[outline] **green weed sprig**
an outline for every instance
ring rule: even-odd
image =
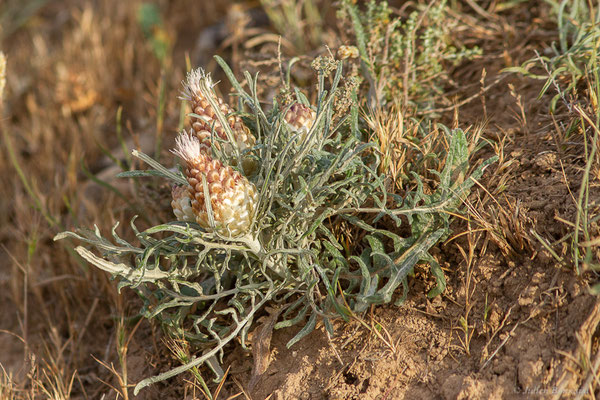
[[[392,8],[385,2],[372,0],[368,2],[364,11],[360,11],[358,3],[348,0],[344,0],[340,10],[342,19],[347,14],[352,24],[361,58],[363,72],[371,86],[371,107],[394,99],[399,100],[403,107],[421,111],[432,108],[443,96],[443,86],[448,78],[448,67],[472,58],[481,53],[479,48],[469,48],[453,44],[452,31],[457,24],[449,15],[446,1],[432,2],[411,12],[406,19],[394,15]]]
[[[532,78],[546,81],[539,95],[539,99],[552,87],[557,89],[557,93],[553,98],[550,104],[550,111],[555,112],[556,104],[560,98],[570,107],[564,94],[576,94],[578,85],[585,77],[598,69],[597,60],[600,40],[600,13],[597,9],[589,8],[586,0],[563,0],[559,2],[547,0],[556,14],[559,39],[557,43],[553,43],[550,48],[551,55],[539,55],[524,62],[521,66],[508,68],[503,71],[516,72]],[[546,70],[542,73],[532,72],[533,67],[542,67]],[[566,81],[566,87],[562,89],[559,80]]]

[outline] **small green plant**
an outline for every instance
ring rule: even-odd
[[[585,163],[581,180],[579,192],[576,203],[577,213],[573,226],[574,230],[571,241],[571,249],[576,271],[580,273],[580,264],[584,270],[592,269],[600,271],[600,206],[594,193],[594,186],[593,181],[600,179],[600,114],[597,100],[600,96],[600,61],[597,55],[593,62],[593,75],[587,76],[589,99],[585,108],[578,104],[573,107],[576,117],[579,121],[584,146],[583,151]],[[600,285],[595,285],[592,291],[600,293]]]
[[[428,250],[448,235],[450,216],[457,212],[474,182],[493,158],[470,172],[468,139],[463,131],[443,129],[449,147],[438,155],[444,161],[435,185],[428,184],[425,190],[421,177],[414,173],[415,189],[406,189],[402,197],[386,191],[385,176],[377,171],[380,163],[375,143],[362,141],[358,121],[358,104],[351,104],[349,113],[335,115],[335,100],[341,89],[342,63],[316,63],[318,78],[317,106],[312,108],[304,95],[297,90],[291,103],[274,102],[271,111],[264,111],[257,97],[257,80],[247,73],[248,91],[244,89],[222,59],[217,58],[248,113],[237,113],[215,94],[211,78],[198,69],[189,74],[184,93],[192,105],[191,130],[180,134],[175,152],[185,164],[177,170],[168,169],[146,155],[134,150],[133,154],[151,166],[151,170],[122,172],[123,177],[162,177],[175,183],[172,206],[178,219],[139,232],[134,221],[130,222],[140,244],[125,241],[112,229],[112,240],[105,239],[99,229],[60,233],[55,239],[74,238],[98,249],[99,256],[81,245],[75,249],[84,259],[113,276],[121,289],[129,286],[144,299],[143,316],[159,321],[172,336],[191,342],[201,355],[186,359],[184,365],[138,383],[134,393],[149,385],[204,364],[222,378],[221,364],[225,347],[235,339],[246,349],[248,330],[267,305],[279,310],[279,319],[273,329],[304,325],[288,343],[288,348],[311,332],[319,320],[332,335],[334,319],[349,320],[354,313],[362,313],[374,304],[390,303],[398,286],[406,288],[407,277],[417,263],[428,265],[438,284],[429,294],[434,297],[446,288],[443,271]],[[353,244],[342,240],[335,234],[343,223],[359,238]]]
[[[540,93],[540,99],[551,87],[557,91],[550,104],[550,111],[555,112],[557,101],[562,98],[564,102],[568,103],[567,96],[578,94],[578,86],[587,75],[598,68],[597,58],[600,35],[600,11],[596,8],[589,6],[586,0],[564,0],[559,2],[551,0],[547,0],[557,17],[557,24],[559,40],[551,45],[547,50],[548,54],[544,54],[528,60],[518,67],[507,68],[505,71],[521,73],[532,78],[546,81]],[[536,67],[539,72],[531,72]],[[543,67],[543,72],[539,71],[539,67]]]
[[[165,28],[162,16],[161,16],[159,8],[154,4],[148,3],[144,3],[139,6],[137,16],[138,23],[146,39],[156,58],[163,64],[165,64],[169,58],[172,46],[172,40]]]
[[[393,99],[400,102],[403,109],[424,110],[431,108],[444,97],[444,84],[448,82],[448,67],[472,58],[480,53],[479,49],[456,45],[452,33],[458,22],[449,15],[446,1],[434,1],[426,5],[419,3],[406,19],[396,15],[386,1],[371,0],[367,4],[365,11],[361,11],[357,3],[350,0],[343,0],[339,15],[340,20],[350,19],[353,28],[361,58],[363,72],[368,78],[370,84],[371,102],[379,104]]]

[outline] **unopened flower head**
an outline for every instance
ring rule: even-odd
[[[255,144],[255,138],[239,116],[234,114],[234,110],[213,92],[214,84],[210,76],[203,69],[199,68],[188,73],[187,80],[183,83],[184,89],[184,98],[191,102],[192,110],[191,120],[193,132],[203,145],[210,148],[211,144],[211,132],[214,132],[221,140],[228,141],[227,135],[223,126],[219,120],[216,111],[210,103],[216,104],[223,116],[225,117],[233,135],[233,139],[236,143],[240,151],[250,148]],[[230,144],[224,146],[224,151],[229,155],[233,152]]]
[[[300,141],[303,141],[315,122],[316,114],[311,108],[300,103],[296,102],[289,109],[286,114],[284,119],[290,130],[294,133],[300,133]]]
[[[249,230],[255,205],[257,200],[257,192],[253,184],[248,181],[246,177],[202,151],[202,146],[196,137],[185,132],[180,134],[176,141],[176,149],[172,151],[186,162],[185,174],[189,184],[189,196],[192,209],[196,222],[206,229],[215,230],[221,235],[231,237],[242,235]],[[203,180],[205,180],[214,222],[211,226],[206,200]]]

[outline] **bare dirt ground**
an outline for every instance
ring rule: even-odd
[[[434,250],[449,282],[443,295],[430,299],[425,295],[436,282],[420,267],[411,278],[409,294],[403,306],[376,306],[359,319],[335,325],[336,336],[329,338],[322,327],[288,350],[285,345],[297,331],[284,329],[273,333],[268,370],[259,377],[252,376],[253,356],[234,346],[226,354],[224,366],[230,368],[219,398],[283,399],[504,399],[597,397],[600,393],[592,367],[599,346],[600,302],[588,289],[598,278],[590,271],[578,275],[560,243],[549,251],[543,243],[554,243],[568,234],[577,209],[575,204],[584,162],[580,142],[558,145],[560,118],[567,112],[560,108],[552,119],[547,110],[553,92],[538,100],[542,82],[511,74],[468,103],[441,118],[464,126],[485,124],[484,137],[491,143],[476,155],[479,160],[498,153],[500,160],[490,168],[469,199],[469,218],[454,222],[454,237]],[[99,224],[104,230],[131,214],[122,198],[92,183],[80,170],[80,157],[85,157],[89,169],[110,179],[111,163],[94,142],[117,149],[115,117],[118,105],[123,107],[124,128],[135,145],[153,147],[161,69],[135,23],[135,5],[106,1],[46,5],[4,37],[0,47],[9,57],[8,84],[1,129],[5,130],[0,178],[2,188],[0,227],[0,363],[7,374],[0,381],[0,398],[13,387],[15,398],[116,398],[117,375],[126,370],[129,384],[178,365],[167,349],[160,328],[146,321],[123,321],[126,335],[132,334],[124,369],[117,350],[119,318],[136,314],[140,301],[130,292],[117,293],[115,285],[102,273],[77,262],[65,247],[53,244],[50,238],[64,226]],[[219,53],[238,65],[248,61],[243,52],[253,53],[254,66],[261,65],[260,54],[241,45],[247,38],[227,24],[237,17],[229,2],[213,9],[190,1],[158,2],[174,44],[172,74],[166,78],[165,141],[172,141],[179,118],[177,95],[185,69],[184,54],[189,51],[193,63],[206,60],[205,53]],[[478,92],[482,69],[487,69],[486,82],[494,82],[504,66],[516,65],[533,56],[532,50],[556,40],[546,11],[523,5],[507,15],[479,19],[484,56],[456,69],[452,78],[465,86],[464,98]],[[143,390],[138,398],[151,399],[203,398],[186,374]],[[15,154],[31,189],[20,179],[11,154]],[[268,29],[262,17],[255,17],[255,29]],[[591,198],[600,198],[600,187],[595,180]],[[165,205],[158,204],[155,219],[159,221]],[[116,368],[114,374],[99,363]],[[27,193],[37,193],[37,204]]]

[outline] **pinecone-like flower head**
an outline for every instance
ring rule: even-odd
[[[303,141],[315,122],[316,114],[314,110],[300,103],[296,102],[290,107],[285,116],[284,119],[287,125],[293,133],[300,133],[300,141]]]
[[[253,184],[245,177],[229,166],[224,165],[221,161],[213,159],[210,155],[202,150],[202,145],[198,138],[183,131],[176,140],[177,147],[173,152],[186,162],[186,168],[185,173],[190,186],[188,189],[191,206],[196,222],[206,229],[215,230],[221,235],[229,237],[240,236],[248,231],[252,221],[252,217],[257,200],[257,192]],[[210,204],[214,221],[214,227],[210,224],[207,204]],[[203,175],[207,183],[209,199],[205,199]]]
[[[221,139],[227,141],[228,137],[213,107],[207,96],[218,106],[221,112],[226,117],[227,122],[233,133],[234,139],[240,151],[250,148],[255,144],[255,138],[239,116],[233,114],[234,111],[220,98],[214,94],[213,87],[215,86],[209,74],[206,74],[203,69],[199,68],[188,73],[186,82],[183,83],[184,89],[184,98],[191,102],[192,110],[192,128],[195,135],[203,146],[210,148],[211,144],[210,141],[212,130]],[[223,150],[228,154],[232,154],[232,149],[230,145],[225,145]]]

